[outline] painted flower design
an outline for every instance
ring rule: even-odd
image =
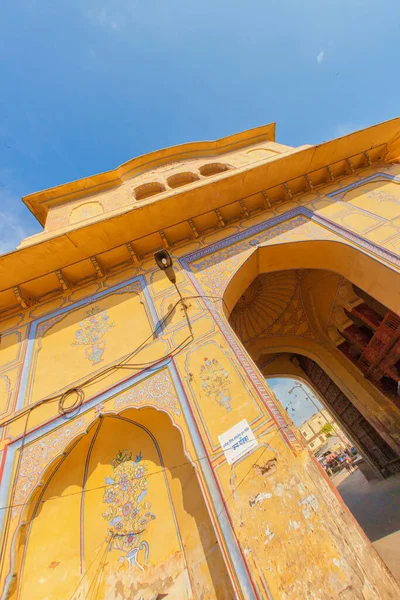
[[[229,386],[232,382],[228,372],[214,357],[211,361],[209,358],[205,357],[203,363],[200,368],[200,377],[202,380],[202,387],[207,397],[213,396],[217,403],[228,411],[228,412],[232,410],[230,405],[232,400],[230,394]]]
[[[75,341],[70,345],[75,346],[83,345],[86,346],[85,353],[87,359],[91,361],[93,365],[102,361],[102,356],[106,347],[106,341],[100,339],[108,332],[111,327],[114,327],[114,323],[110,322],[109,317],[106,311],[102,311],[97,305],[86,312],[86,318],[79,322],[80,328],[75,333]]]
[[[122,512],[125,517],[128,517],[132,511],[132,503],[130,502],[126,502],[128,503],[125,503],[122,509]]]
[[[145,472],[144,467],[138,467],[136,471],[136,476],[135,474],[136,479],[141,479],[144,475]]]
[[[104,501],[107,503],[112,503],[114,499],[115,495],[113,490],[110,490],[106,493]]]
[[[121,488],[125,493],[129,488],[130,483],[126,474],[124,472],[121,477],[120,482],[120,483]]]
[[[113,547],[126,553],[121,557],[123,563],[126,559],[131,567],[134,564],[141,568],[141,566],[137,561],[137,555],[140,549],[145,548],[145,557],[148,553],[148,544],[142,539],[149,523],[157,517],[151,511],[151,505],[146,498],[148,491],[147,467],[140,452],[133,461],[131,451],[123,450],[118,452],[112,463],[113,471],[112,475],[106,477],[106,485],[103,500],[108,509],[103,513],[103,517],[108,521],[111,531],[115,534],[113,538]]]

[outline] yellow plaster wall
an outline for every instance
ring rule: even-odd
[[[160,194],[171,193],[174,188],[169,187],[168,178],[183,172],[188,172],[193,174],[196,180],[184,186],[194,187],[201,181],[213,180],[213,177],[203,177],[200,171],[203,166],[215,162],[225,164],[231,169],[246,167],[250,167],[255,163],[274,159],[280,155],[285,155],[294,151],[291,147],[273,142],[265,142],[261,143],[252,143],[246,148],[230,151],[220,154],[216,157],[194,157],[187,161],[181,160],[170,162],[166,165],[148,169],[143,172],[127,178],[122,182],[115,183],[112,189],[93,191],[88,200],[86,190],[76,198],[71,198],[68,202],[50,204],[45,226],[45,232],[54,232],[74,224],[86,221],[93,221],[105,212],[111,214],[123,208],[132,208],[142,201],[135,199],[135,189],[143,185],[155,182],[160,183],[166,190]]]
[[[65,598],[72,595],[80,579],[80,557],[79,553],[80,539],[80,531],[79,527],[81,503],[81,492],[85,466],[85,457],[88,453],[94,430],[79,442],[76,452],[70,454],[55,473],[45,491],[36,498],[37,512],[30,511],[29,518],[31,526],[26,533],[25,554],[21,553],[20,574],[17,581],[19,595],[23,598],[42,599],[47,596],[52,599]]]
[[[34,402],[69,385],[73,382],[78,382],[118,359],[128,355],[132,345],[131,335],[127,335],[127,330],[134,332],[134,336],[139,343],[150,336],[153,326],[149,321],[139,295],[134,292],[124,294],[112,294],[69,313],[47,330],[43,337],[38,339],[34,351],[37,355],[36,369],[32,374],[32,396],[30,401]],[[142,354],[134,360],[143,363],[147,357]],[[62,361],[63,369],[57,368]]]
[[[400,247],[400,180],[392,181],[379,177],[380,172],[394,177],[399,175],[399,165],[381,165],[383,166],[359,172],[356,176],[344,178],[339,185],[332,186],[326,192],[338,191],[347,185],[356,184],[355,188],[327,199],[322,192],[319,198],[305,197],[303,202],[318,214],[327,217],[337,224],[342,225],[374,243],[378,244],[399,255]],[[361,181],[366,177],[378,174],[377,181],[367,182]]]
[[[96,597],[149,598],[164,592],[177,598],[231,598],[232,591],[210,521],[201,494],[195,471],[185,460],[182,448],[182,439],[166,415],[149,409],[139,411],[125,411],[122,418],[108,417],[94,423],[88,435],[83,437],[48,482],[28,534],[19,583],[19,597],[35,599],[83,598]],[[118,532],[131,529],[138,533],[125,545],[118,543]],[[113,463],[122,449],[128,459],[113,468]],[[130,565],[129,554],[141,544],[141,548]],[[144,493],[144,498],[137,503],[132,500],[139,495]],[[213,555],[212,561],[205,557],[211,550]],[[148,559],[146,559],[146,543],[148,547]]]
[[[254,397],[251,390],[241,375],[240,370],[232,367],[232,359],[224,348],[224,340],[220,334],[215,334],[212,340],[206,342],[188,354],[184,365],[181,357],[178,358],[178,363],[186,372],[186,380],[193,396],[196,398],[196,402],[202,422],[208,421],[209,415],[214,415],[207,428],[207,438],[213,451],[219,447],[218,435],[223,431],[227,430],[239,422],[245,410],[249,422],[254,422],[262,417],[262,410]],[[218,383],[214,383],[214,373],[217,373]]]
[[[205,304],[204,299],[190,298],[188,310],[193,323],[194,339],[173,358],[206,455],[196,457],[193,438],[182,410],[181,398],[172,384],[165,389],[158,379],[166,373],[149,372],[147,378],[120,395],[112,387],[140,370],[114,372],[85,391],[87,401],[106,389],[110,395],[103,403],[87,408],[32,443],[28,437],[23,454],[16,452],[12,468],[15,474],[21,455],[20,475],[14,491],[11,487],[8,501],[19,506],[7,511],[6,548],[2,577],[16,575],[10,598],[68,598],[79,584],[86,598],[98,587],[98,597],[117,595],[138,600],[138,580],[148,598],[158,585],[178,598],[265,598],[270,597],[297,600],[308,598],[311,588],[323,600],[351,592],[353,598],[397,598],[399,591],[353,521],[296,438],[282,413],[271,393],[243,348],[234,344],[223,326],[225,315],[221,303]],[[382,227],[398,228],[396,212],[380,213],[381,197],[368,197],[370,214],[360,213],[360,199],[323,198],[317,192],[303,196],[176,250],[178,284],[188,297],[203,293],[225,297],[229,311],[258,273],[290,269],[329,269],[345,276],[393,310],[400,309],[400,290],[397,266],[373,257],[331,229],[303,218],[276,225],[261,237],[253,247],[247,240],[240,246],[214,251],[214,258],[207,265],[202,258],[182,269],[177,260],[188,253],[302,204],[369,239]],[[107,536],[107,523],[104,517],[104,478],[113,476],[110,462],[120,450],[143,450],[149,473],[148,494],[157,517],[146,526],[149,543],[149,569],[134,575],[118,560],[118,550],[108,551],[106,564],[95,558]],[[29,376],[33,392],[31,403],[81,381],[97,369],[87,355],[93,352],[93,343],[73,346],[75,334],[91,304],[90,295],[104,288],[103,278],[93,285],[63,295],[63,307],[86,296],[89,303],[55,322],[35,345],[37,361]],[[109,316],[100,363],[102,368],[118,360],[148,337],[154,325],[148,317],[147,301],[130,292],[108,295],[93,303]],[[148,259],[113,278],[112,284],[141,273],[159,320],[177,299],[175,290]],[[260,445],[236,465],[227,465],[218,443],[218,435],[243,418],[249,421]],[[181,307],[177,308],[158,339],[150,339],[136,361],[156,363],[188,338],[188,328]],[[81,491],[87,457],[101,413],[105,421],[93,445],[87,473],[88,502],[84,507],[85,542],[95,563],[81,574],[77,558],[80,544]],[[359,375],[319,345],[317,351],[362,404],[370,402]],[[221,528],[221,515],[225,515],[249,578],[252,594],[245,591]],[[10,320],[6,329],[14,342],[4,346],[4,369],[11,360],[24,360],[17,359],[15,331],[21,329],[21,345],[26,338],[26,326],[32,319],[27,310],[20,319]],[[28,432],[57,418],[57,403],[36,409],[29,418]],[[165,456],[166,473],[161,475],[153,439],[136,426],[110,417],[107,413],[133,418],[151,431]],[[215,487],[222,499],[216,512],[200,464],[206,459],[214,471]],[[23,435],[26,421],[22,417],[3,431],[2,449]],[[13,544],[13,536],[22,541],[28,532],[21,522],[33,518],[22,571],[23,544]],[[50,481],[37,514],[33,515],[43,480],[47,481],[56,465],[60,466]],[[169,421],[170,416],[182,432],[185,454]],[[82,439],[65,459],[63,453],[82,435]],[[332,191],[358,178],[354,176],[332,186]],[[175,529],[173,511],[181,532],[181,546]],[[396,236],[385,242],[387,248],[394,249]],[[50,319],[54,310],[58,300],[48,305]],[[334,277],[327,282],[327,293],[335,284]],[[392,193],[384,182],[378,190]],[[145,408],[151,405],[171,416]],[[188,278],[191,271],[199,288]],[[11,557],[22,567],[13,568]],[[46,309],[39,305],[34,316]],[[383,418],[389,412],[380,408]]]

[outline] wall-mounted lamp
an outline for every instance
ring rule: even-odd
[[[173,267],[173,262],[171,257],[167,250],[164,249],[159,251],[154,254],[155,261],[157,265],[166,275],[172,284],[174,285],[179,296],[179,301],[185,314],[191,337],[193,340],[193,332],[191,323],[188,314],[188,309],[190,305],[187,305],[176,283],[176,276]]]
[[[161,270],[165,272],[166,275],[171,282],[171,283],[176,284],[176,276],[173,267],[173,262],[171,257],[167,250],[160,250],[154,254],[155,261],[157,265]]]

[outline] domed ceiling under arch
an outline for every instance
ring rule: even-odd
[[[246,344],[259,337],[293,336],[314,337],[303,305],[300,282],[306,271],[300,270],[288,270],[259,275],[245,291],[234,308],[230,316],[230,323],[241,341]]]

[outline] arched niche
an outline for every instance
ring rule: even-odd
[[[91,218],[98,216],[104,213],[104,209],[101,203],[96,201],[92,201],[90,202],[85,202],[78,206],[72,209],[70,214],[69,223],[72,224]]]
[[[167,180],[167,183],[170,188],[177,188],[188,184],[198,180],[199,178],[197,174],[189,171],[184,172],[180,172],[170,176]]]
[[[200,174],[205,177],[209,177],[222,173],[226,171],[230,168],[227,164],[223,163],[216,162],[214,163],[209,163],[202,165],[199,169]]]
[[[246,154],[250,156],[252,160],[261,160],[275,156],[275,155],[279,153],[275,151],[270,149],[271,148],[257,147],[259,148],[254,148],[247,151]]]
[[[163,183],[155,181],[156,182],[151,182],[143,184],[139,186],[134,189],[134,196],[137,201],[142,200],[162,192],[165,191],[165,186]]]
[[[235,596],[206,506],[205,498],[197,477],[196,469],[185,454],[180,432],[172,423],[168,415],[152,408],[127,409],[119,414],[106,414],[95,421],[86,433],[73,441],[59,458],[48,469],[43,484],[37,488],[26,509],[16,548],[14,587],[9,597],[13,599],[72,598],[105,597],[140,598],[153,598],[163,594],[180,599],[218,598],[227,600]]]

